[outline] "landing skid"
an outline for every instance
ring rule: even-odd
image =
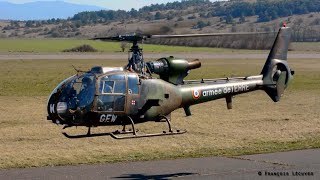
[[[111,133],[110,136],[115,139],[124,139],[139,138],[148,137],[163,136],[173,135],[177,135],[181,134],[186,133],[186,131],[182,131],[178,130],[174,132],[172,131],[173,132],[168,132],[164,131],[161,133],[144,134],[142,135],[138,134],[127,136],[118,136]]]
[[[62,133],[64,136],[70,139],[75,139],[84,138],[93,137],[106,136],[110,136],[112,137],[119,134],[131,134],[134,132],[132,131],[124,131],[126,132],[120,131],[114,131],[116,132],[102,133],[87,134],[81,135],[70,135],[65,132]],[[117,139],[116,137],[115,139]]]
[[[106,133],[101,133],[91,134],[90,128],[89,126],[88,133],[84,135],[68,135],[67,133],[63,132],[62,134],[66,137],[70,139],[74,139],[91,137],[108,136],[110,136],[115,139],[125,139],[138,138],[149,137],[162,136],[177,135],[186,133],[186,131],[176,130],[177,131],[172,131],[170,122],[166,116],[160,116],[161,119],[165,119],[168,125],[169,131],[164,131],[160,133],[144,134],[137,134],[138,130],[135,130],[134,122],[133,122],[132,118],[128,116],[128,118],[131,122],[132,127],[132,131],[126,131],[124,126],[122,131],[117,130],[117,131]]]
[[[66,137],[70,139],[77,139],[82,138],[95,137],[104,136],[108,136],[111,134],[109,133],[101,133],[86,135],[88,134],[80,135],[70,135],[65,132],[61,133]]]

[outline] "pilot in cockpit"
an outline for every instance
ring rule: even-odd
[[[92,91],[94,91],[94,87],[95,87],[92,80],[88,77],[84,77],[82,80],[82,84],[81,89],[77,97],[78,97],[79,103],[80,106],[84,105],[88,105],[89,104],[91,99],[93,99],[92,95]]]

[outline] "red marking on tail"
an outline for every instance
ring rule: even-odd
[[[287,23],[285,21],[283,24],[283,27],[287,27]]]

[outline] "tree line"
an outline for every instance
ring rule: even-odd
[[[189,14],[200,12],[200,17],[211,17],[213,16],[233,18],[258,15],[258,22],[264,22],[287,16],[304,14],[312,12],[320,12],[320,0],[284,0],[272,1],[258,0],[257,2],[253,3],[241,1],[221,2],[212,2],[208,0],[183,0],[180,2],[172,2],[164,4],[153,4],[149,6],[145,6],[138,10],[132,9],[128,11],[119,10],[115,11],[111,10],[105,10],[89,12],[82,12],[75,15],[70,19],[74,21],[79,21],[84,24],[93,23],[101,23],[109,21],[119,21],[127,19],[137,19],[135,18],[147,20],[171,19],[174,17],[179,17],[182,15],[181,10],[187,10]],[[193,7],[193,10],[189,10],[190,7]]]
[[[239,1],[232,3],[228,6],[219,6],[219,8],[216,8],[214,12],[212,12],[212,16],[226,16],[230,15],[233,17],[250,16],[259,15],[258,22],[265,22],[276,19],[280,17],[285,17],[293,15],[298,15],[305,14],[313,12],[320,12],[320,0],[286,0],[272,1],[258,0],[256,3],[240,2]]]
[[[164,4],[155,4],[143,7],[139,10],[133,9],[129,11],[119,10],[105,10],[79,13],[67,19],[52,19],[37,21],[32,20],[28,21],[11,21],[10,24],[2,28],[3,32],[10,30],[16,30],[20,28],[25,28],[24,34],[39,33],[48,37],[70,37],[81,36],[80,26],[102,24],[106,25],[112,22],[131,23],[142,20],[148,21],[165,19],[169,20],[173,19],[177,22],[187,19],[199,19],[189,28],[197,29],[201,29],[212,25],[210,21],[205,19],[211,17],[220,17],[220,22],[224,22],[228,24],[232,24],[231,32],[237,32],[237,23],[246,23],[246,16],[258,16],[258,22],[263,22],[268,21],[282,17],[297,14],[303,14],[313,12],[320,12],[320,0],[284,0],[270,1],[258,0],[253,3],[246,2],[241,0],[236,0],[212,2],[208,0],[183,0],[180,2],[172,2]],[[319,18],[309,23],[310,27],[304,27],[306,26],[302,19],[299,19],[291,25],[293,30],[292,37],[292,41],[320,41],[319,30],[316,29],[320,22]],[[243,44],[235,41],[232,43],[227,43],[242,48],[253,47],[256,49],[264,49],[263,45],[253,43]],[[176,27],[177,23],[172,26],[160,27],[159,30],[164,34],[171,32],[173,27]],[[224,47],[220,45],[224,40],[219,39],[209,43],[208,46]],[[265,27],[264,31],[276,30],[276,28]],[[172,42],[161,42],[166,43],[178,44],[182,42],[170,41]],[[51,28],[48,26],[43,29],[43,25],[56,25]],[[192,46],[197,46],[202,43],[196,43]],[[248,31],[257,31],[257,29],[251,29]],[[290,23],[290,16],[287,22]],[[17,32],[11,35],[16,36]],[[233,19],[238,17],[238,20]]]
[[[320,12],[320,0],[285,0],[271,1],[259,0],[255,3],[251,3],[237,0],[212,2],[208,0],[183,0],[180,2],[171,2],[164,4],[153,4],[149,6],[145,6],[138,10],[132,8],[130,11],[118,10],[85,11],[76,14],[72,17],[67,19],[51,19],[39,21],[26,21],[25,27],[39,27],[46,24],[59,24],[67,22],[71,22],[74,26],[78,28],[82,26],[103,23],[108,23],[116,21],[136,20],[148,20],[146,21],[165,19],[170,20],[176,18],[178,22],[185,19],[181,16],[192,14],[187,19],[192,19],[196,18],[195,14],[198,13],[201,18],[218,17],[225,20],[229,24],[233,24],[233,18],[240,18],[240,20],[245,21],[245,17],[257,15],[259,17],[257,22],[266,22],[282,17],[299,14],[304,14],[312,12]],[[13,24],[7,27],[9,29],[14,28],[17,24]]]

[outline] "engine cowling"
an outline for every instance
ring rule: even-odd
[[[183,84],[183,79],[189,74],[190,70],[200,68],[201,66],[201,62],[197,59],[190,62],[186,60],[182,59],[176,59],[172,56],[167,58],[162,58],[155,61],[151,61],[146,63],[148,67],[150,72],[153,73],[160,75],[160,78],[166,81],[176,85],[181,84]]]

